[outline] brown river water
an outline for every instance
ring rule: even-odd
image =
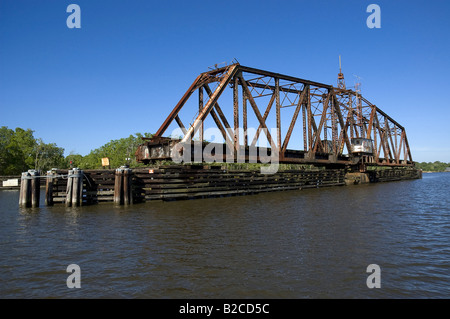
[[[0,191],[0,298],[287,298],[450,298],[450,173],[426,174],[419,180],[278,192],[255,195],[166,202],[152,202],[122,207],[106,204],[69,208],[63,206],[45,207],[42,193],[40,209],[18,209],[18,191]],[[366,270],[369,264],[378,264],[380,288],[369,288],[366,281],[370,273]],[[69,264],[78,264],[80,288],[68,288],[67,279],[70,274],[67,270]]]

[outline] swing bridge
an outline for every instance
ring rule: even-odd
[[[248,67],[235,63],[200,73],[172,110],[154,136],[145,139],[135,152],[137,161],[150,165],[131,169],[125,166],[116,169],[82,170],[76,168],[68,170],[53,169],[44,176],[40,176],[40,172],[29,171],[22,174],[20,186],[19,207],[39,207],[39,180],[46,179],[45,204],[63,203],[73,207],[102,202],[113,202],[117,205],[127,205],[155,200],[172,200],[255,194],[265,192],[395,181],[422,178],[422,172],[414,167],[406,132],[403,126],[362,96],[359,89],[353,90],[346,88],[342,72],[338,73],[338,87],[299,78]],[[205,164],[212,160],[216,162],[239,163],[267,163],[306,164],[280,169],[264,171],[265,165],[261,165],[261,171],[247,167]],[[218,132],[219,140],[210,141],[208,131],[211,127]],[[171,126],[180,136],[166,136]],[[178,158],[182,159],[183,165],[169,163]]]
[[[169,160],[183,153],[183,158],[206,163],[206,157],[193,146],[200,145],[201,150],[211,146],[204,138],[205,128],[209,125],[220,131],[223,143],[215,143],[216,153],[219,148],[222,154],[227,154],[227,161],[242,162],[262,162],[263,158],[251,151],[266,145],[265,153],[276,157],[279,163],[310,164],[327,168],[337,168],[348,167],[361,172],[365,171],[368,166],[391,167],[414,167],[405,128],[374,104],[363,97],[359,91],[346,88],[342,72],[338,73],[338,87],[296,77],[244,66],[237,62],[223,67],[215,67],[198,75],[157,131],[151,138],[145,138],[135,153],[137,161],[148,164],[160,160]],[[181,136],[163,136],[171,125],[176,127]],[[249,127],[249,122],[256,123],[257,129]],[[186,119],[193,119],[187,126]],[[176,145],[184,145],[181,149]]]

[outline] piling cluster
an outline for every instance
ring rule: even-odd
[[[40,172],[37,170],[29,170],[26,172],[22,173],[21,178],[20,190],[19,201],[19,207],[39,207],[40,197]]]
[[[53,206],[55,202],[64,203],[66,207],[77,207],[96,200],[100,198],[112,201],[118,205],[128,205],[133,203],[132,180],[132,170],[127,167],[123,166],[115,170],[114,175],[112,175],[106,170],[101,174],[87,174],[82,170],[78,168],[74,168],[62,173],[61,170],[55,169],[48,171],[46,176],[40,176],[40,171],[36,170],[32,170],[22,173],[21,178],[19,201],[19,207],[39,207],[40,197],[40,178],[46,178],[45,189],[45,206]],[[107,179],[102,182],[93,179],[93,175],[100,178]],[[109,183],[110,175],[113,179],[112,184]],[[100,183],[106,184],[99,189]]]
[[[65,205],[68,207],[72,206],[74,207],[82,205],[83,195],[83,171],[77,168],[68,171],[67,182],[66,198]]]

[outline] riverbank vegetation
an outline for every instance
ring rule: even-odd
[[[66,158],[66,168],[73,167],[77,167],[83,169],[98,169],[102,168],[102,158],[108,158],[109,162],[109,167],[113,168],[117,168],[124,165],[127,165],[132,168],[139,167],[144,165],[136,162],[135,156],[135,152],[139,144],[143,142],[141,137],[150,137],[153,135],[149,133],[140,134],[142,133],[137,133],[133,135],[128,136],[130,137],[113,140],[98,148],[93,150],[88,154],[84,156],[77,154],[69,154]]]
[[[437,161],[433,162],[416,162],[415,164],[417,168],[421,169],[425,172],[439,172],[450,171],[450,161],[449,163],[439,162],[441,161]]]

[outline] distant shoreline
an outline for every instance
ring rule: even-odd
[[[449,171],[422,171],[422,173],[441,173],[445,172],[446,173],[450,173]]]

